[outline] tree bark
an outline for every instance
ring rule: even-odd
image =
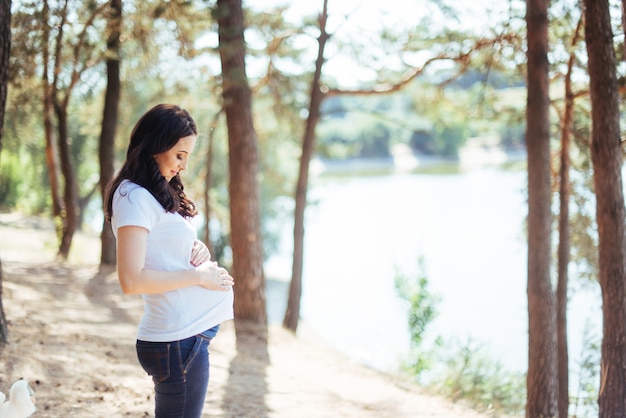
[[[303,263],[304,253],[304,236],[305,232],[304,223],[304,215],[307,203],[307,197],[309,170],[310,162],[314,153],[315,141],[315,131],[320,115],[320,107],[324,97],[320,84],[323,64],[325,46],[329,36],[326,30],[327,14],[327,0],[323,1],[323,10],[319,18],[320,35],[318,41],[318,52],[311,89],[309,109],[303,140],[298,179],[295,194],[294,227],[294,247],[292,271],[288,301],[282,326],[296,333],[300,315],[300,307],[302,288]]]
[[[245,64],[245,46],[243,13],[241,0],[218,0],[215,12],[219,28],[219,47],[222,69],[222,92],[228,130],[229,152],[229,184],[231,224],[231,243],[233,255],[233,274],[236,280],[234,309],[236,320],[250,321],[263,324],[267,323],[262,243],[260,232],[260,218],[259,187],[257,179],[258,163],[258,151],[252,116],[251,93],[247,78]]]
[[[64,191],[63,195],[64,209],[63,224],[61,234],[61,239],[58,251],[58,256],[64,260],[68,258],[73,238],[78,226],[78,186],[75,171],[72,160],[70,148],[70,141],[68,127],[67,106],[55,102],[55,109],[58,125],[58,145],[62,175],[64,180]]]
[[[569,398],[569,363],[567,333],[568,270],[570,255],[569,204],[570,200],[570,180],[569,176],[570,160],[569,154],[570,142],[570,131],[572,122],[573,102],[571,91],[571,78],[566,78],[566,102],[561,131],[561,146],[559,175],[560,179],[559,190],[559,200],[560,208],[558,221],[559,237],[557,256],[558,271],[556,301],[557,307],[557,334],[558,368],[558,384],[559,392],[558,396],[559,418],[568,418]]]
[[[4,128],[4,123],[6,103],[8,91],[8,84],[9,76],[8,72],[11,43],[11,0],[0,0],[0,152],[2,151],[2,147]],[[8,339],[8,329],[7,322],[2,303],[3,297],[2,288],[3,290],[3,274],[1,260],[0,262],[0,345],[4,345]]]
[[[106,2],[90,10],[91,14],[87,18],[83,25],[81,33],[77,35],[78,42],[72,47],[72,59],[70,63],[65,62],[63,51],[66,48],[64,34],[68,17],[72,12],[68,10],[69,1],[65,0],[59,10],[61,20],[58,25],[54,51],[54,74],[51,94],[55,115],[57,119],[58,149],[62,175],[64,182],[62,221],[61,239],[59,245],[58,256],[62,259],[68,258],[74,234],[78,228],[79,216],[79,202],[78,185],[70,149],[70,143],[67,114],[72,91],[80,79],[81,73],[88,67],[82,54],[85,50],[94,51],[86,40],[85,33],[94,24],[95,18],[109,6]],[[65,85],[65,95],[61,99],[61,79],[65,70],[69,73]]]
[[[210,226],[210,222],[212,211],[210,196],[210,191],[213,186],[213,150],[216,130],[222,110],[221,108],[214,116],[209,127],[207,150],[205,162],[206,172],[204,186],[204,203],[205,223],[203,229],[203,240],[210,252],[215,258],[213,259],[217,260],[217,255],[210,237],[211,233]]]
[[[11,44],[11,0],[0,0],[0,152],[2,149],[2,142],[4,131],[4,118],[8,93],[9,73],[9,63]]]
[[[111,0],[108,21],[107,58],[106,62],[107,74],[107,85],[104,104],[101,135],[99,143],[100,187],[104,211],[106,206],[105,195],[108,184],[114,176],[114,147],[121,87],[120,82],[120,39],[122,27],[122,0]],[[116,261],[116,244],[111,225],[104,218],[101,235],[101,265],[114,265]]]
[[[622,28],[626,28],[626,0],[622,0],[621,3],[622,19]],[[623,57],[626,61],[626,31],[624,34],[624,38],[622,41],[623,53]]]
[[[568,60],[567,72],[565,76],[565,103],[561,125],[561,146],[559,175],[560,179],[559,188],[560,203],[559,220],[559,240],[557,254],[558,271],[556,301],[557,307],[557,341],[558,363],[558,400],[559,418],[568,418],[569,402],[569,365],[567,319],[568,291],[569,276],[568,271],[570,260],[570,221],[569,210],[571,190],[570,172],[570,149],[575,97],[572,86],[572,73],[576,58],[573,51]],[[582,18],[577,25],[572,41],[572,46],[577,45],[579,40],[582,27]]]
[[[55,42],[54,53],[54,76],[51,88],[50,94],[57,122],[57,145],[59,154],[61,174],[64,180],[63,203],[63,209],[61,213],[62,224],[60,234],[60,241],[57,255],[64,260],[68,258],[73,236],[77,228],[78,218],[78,189],[70,150],[67,114],[67,105],[69,101],[69,90],[64,101],[60,101],[58,85],[62,69],[62,53],[64,34],[64,27],[68,12],[68,0],[65,0],[61,10],[61,17]]]
[[[557,358],[556,313],[555,300],[550,278],[551,238],[551,193],[549,100],[548,31],[548,0],[528,0],[526,17],[528,46],[527,55],[528,89],[526,119],[527,123],[526,134],[528,166],[528,287],[529,343],[527,383],[527,399],[526,414],[527,418],[554,417],[557,413]]]
[[[42,7],[42,19],[43,23],[42,27],[43,49],[42,47],[43,70],[42,78],[44,91],[43,102],[43,120],[45,141],[46,159],[52,204],[52,214],[54,218],[60,217],[64,206],[59,190],[59,181],[58,158],[54,134],[53,118],[54,112],[52,97],[52,87],[49,78],[49,74],[50,56],[49,51],[50,43],[49,8],[48,1],[44,0]]]
[[[626,417],[626,380],[624,374],[626,367],[626,322],[625,251],[624,222],[626,218],[622,179],[622,147],[620,141],[620,114],[615,55],[608,0],[584,0],[585,38],[587,46],[592,114],[591,154],[594,171],[594,184],[596,196],[596,214],[599,238],[599,280],[602,292],[603,314],[603,328],[601,374],[601,381],[598,400],[600,417]]]

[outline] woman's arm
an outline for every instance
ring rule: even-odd
[[[196,269],[173,271],[164,271],[145,269],[145,261],[148,232],[145,228],[136,226],[125,226],[118,229],[117,248],[117,262],[118,278],[124,294],[148,294],[161,293],[186,287],[197,285],[213,290],[229,290],[235,282],[226,270],[220,267],[215,263],[205,263]]]

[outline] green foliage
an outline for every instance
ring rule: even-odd
[[[278,120],[277,115],[264,107],[273,105],[264,101],[256,105],[268,116],[259,121],[255,127],[260,146],[260,169],[259,179],[261,195],[261,226],[263,237],[264,253],[267,258],[276,252],[285,222],[293,222],[293,201],[292,197],[295,189],[295,175],[298,171],[301,150],[299,145],[302,125],[291,129],[285,129],[285,124]]]
[[[97,187],[99,180],[99,164],[94,164],[93,160],[86,156],[92,156],[96,157],[98,154],[98,144],[101,127],[101,118],[94,118],[93,115],[102,115],[101,100],[96,100],[92,97],[84,97],[78,106],[71,105],[68,121],[70,129],[70,137],[72,138],[70,150],[79,182],[79,196],[85,196],[95,187]]]
[[[410,353],[405,365],[405,370],[418,381],[427,376],[426,384],[450,399],[467,403],[473,407],[497,417],[503,414],[522,414],[525,406],[525,376],[521,373],[510,372],[483,347],[470,342],[462,346],[452,342],[445,342],[439,337],[434,338],[432,347],[428,348],[426,343],[428,335],[427,328],[436,319],[439,297],[430,291],[428,279],[423,273],[423,262],[420,260],[420,273],[415,275],[396,274],[395,285],[398,295],[409,303],[408,322],[411,341]]]
[[[425,277],[409,278],[398,275],[395,282],[398,293],[404,300],[408,301],[410,305],[408,322],[410,330],[411,342],[413,346],[421,346],[427,326],[435,319],[437,298],[431,294],[428,288],[428,279]]]
[[[432,385],[441,394],[455,401],[463,401],[478,410],[496,417],[505,415],[523,415],[525,406],[526,379],[524,374],[507,371],[501,363],[495,360],[486,348],[469,341],[466,345],[450,349],[444,360],[443,369],[433,380],[438,383]]]
[[[434,127],[434,139],[437,146],[434,154],[446,157],[458,157],[459,148],[465,143],[468,135],[468,128],[466,123],[458,120],[450,122],[442,121],[438,121]]]
[[[417,379],[432,366],[432,352],[425,348],[424,344],[428,326],[433,322],[437,314],[437,305],[439,301],[439,297],[433,294],[429,289],[428,279],[422,273],[423,269],[420,268],[420,273],[415,275],[409,276],[401,274],[397,274],[395,280],[395,287],[397,292],[400,297],[409,303],[408,316],[409,331],[411,339],[411,350],[405,366],[406,370]]]
[[[572,169],[570,175],[571,198],[570,209],[570,234],[571,262],[574,269],[574,277],[583,279],[583,283],[587,282],[596,283],[598,275],[598,236],[592,166],[588,141],[589,129],[580,129],[578,124],[573,131],[572,158]],[[580,115],[576,117],[579,124],[586,114]]]
[[[324,158],[344,159],[351,158],[385,158],[390,156],[390,150],[392,141],[391,136],[392,128],[386,123],[366,115],[352,113],[342,118],[332,118],[319,125],[318,132],[319,142],[317,150],[319,155]]]
[[[593,330],[593,326],[587,322],[583,331],[583,344],[578,365],[578,386],[570,403],[570,409],[573,417],[585,417],[598,416],[598,406],[597,402],[599,390],[598,386],[599,382],[601,344],[600,339]]]
[[[0,153],[0,209],[9,209],[17,205],[20,193],[18,189],[20,182],[20,166],[19,162],[15,156],[10,154],[6,152]]]
[[[511,123],[506,124],[501,127],[500,130],[501,145],[508,150],[525,150],[525,123],[522,122],[511,120]]]
[[[319,138],[318,153],[321,157],[338,159],[353,158],[388,158],[391,154],[391,148],[396,144],[408,144],[414,152],[420,154],[447,157],[458,157],[458,151],[472,131],[472,126],[468,123],[464,109],[450,107],[446,99],[431,86],[425,86],[420,83],[420,89],[413,93],[413,88],[390,96],[362,98],[351,97],[331,98],[325,104],[322,110],[327,117],[319,125],[317,133]],[[458,101],[466,94],[451,94]]]

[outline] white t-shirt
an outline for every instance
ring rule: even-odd
[[[148,229],[147,249],[144,268],[166,271],[188,270],[194,268],[190,261],[193,244],[196,237],[196,232],[192,224],[180,214],[167,212],[150,192],[137,184],[124,180],[114,193],[112,209],[112,227],[116,240],[118,228],[125,226],[138,226]],[[164,342],[180,340],[203,332],[225,321],[233,318],[233,292],[209,290],[200,286],[193,286],[158,294],[143,294],[144,306],[144,314],[139,325],[137,339],[154,342]]]

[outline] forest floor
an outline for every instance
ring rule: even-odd
[[[154,417],[151,381],[137,363],[134,347],[136,325],[142,312],[141,297],[124,295],[119,288],[115,271],[99,269],[99,238],[82,234],[76,235],[69,261],[62,263],[55,262],[55,234],[50,222],[11,214],[0,214],[0,257],[4,277],[2,300],[9,325],[9,343],[0,349],[0,391],[7,393],[12,383],[21,378],[27,379],[36,394],[37,411],[32,417]],[[252,330],[244,341],[236,342],[234,323],[226,322],[210,347],[211,377],[203,417],[249,418],[402,417],[483,418],[487,416],[429,393],[401,377],[383,374],[356,363],[335,350],[303,324],[295,336],[276,325],[269,325],[268,338],[253,338],[264,330]]]

